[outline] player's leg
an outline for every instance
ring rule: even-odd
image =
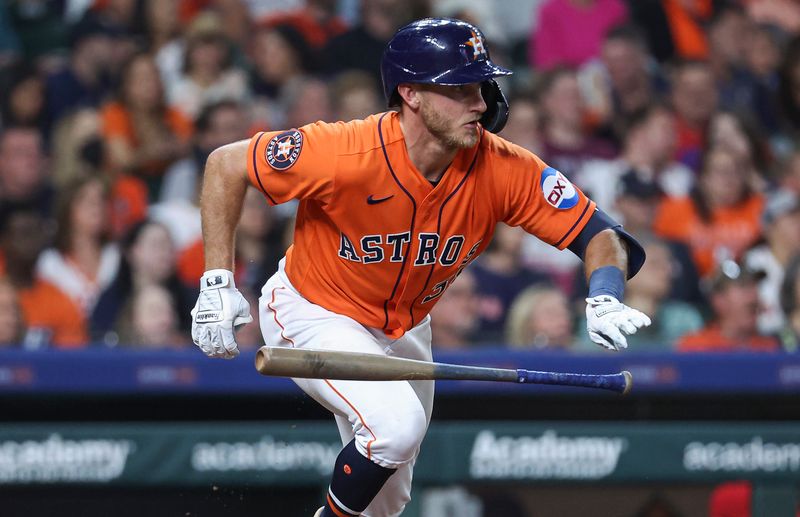
[[[414,459],[427,426],[427,413],[411,385],[404,381],[374,383],[359,381],[333,381],[321,379],[295,379],[296,383],[307,393],[335,414],[346,419],[355,439],[346,445],[337,461],[331,485],[331,507],[338,503],[338,515],[357,515],[365,509],[388,479],[401,467]],[[349,318],[332,313],[303,299],[285,280],[273,277],[264,288],[260,305],[261,327],[267,344],[384,354],[384,346],[366,329]],[[407,500],[407,495],[404,500],[393,503],[397,508],[384,515],[398,514]]]
[[[416,449],[413,460],[398,468],[397,472],[388,480],[369,506],[362,514],[366,517],[393,517],[399,515],[404,507],[411,497],[411,491],[413,468],[420,450]],[[419,325],[408,332],[399,340],[390,340],[380,333],[376,335],[381,343],[385,345],[387,355],[411,359],[428,361],[432,360],[431,347],[431,332],[428,317]],[[434,381],[409,381],[425,411],[426,419],[426,428],[430,421],[434,397]]]

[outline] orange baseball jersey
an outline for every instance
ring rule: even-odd
[[[294,242],[286,253],[286,275],[301,294],[311,302],[397,338],[423,320],[457,274],[487,247],[498,221],[522,228],[561,250],[570,244],[593,214],[596,205],[562,175],[528,151],[482,129],[479,143],[471,149],[461,149],[435,187],[411,163],[396,112],[387,112],[352,122],[324,123],[320,122],[287,131],[257,133],[250,141],[248,157],[248,177],[272,204],[299,199]]]

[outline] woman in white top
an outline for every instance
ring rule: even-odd
[[[116,245],[109,240],[109,196],[102,181],[95,177],[82,177],[69,184],[61,191],[57,206],[57,219],[58,227],[54,246],[42,252],[37,265],[37,274],[60,289],[77,303],[87,315],[91,313],[99,294],[115,277],[119,266],[119,252]]]

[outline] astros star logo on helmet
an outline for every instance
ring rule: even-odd
[[[486,55],[486,51],[483,40],[482,36],[474,31],[471,31],[472,36],[466,43],[466,45],[472,47],[473,51],[473,60],[477,60],[481,55]]]
[[[302,150],[303,138],[301,132],[296,129],[292,129],[281,133],[273,137],[268,143],[265,154],[267,161],[272,168],[276,170],[285,170],[291,167],[297,160]]]

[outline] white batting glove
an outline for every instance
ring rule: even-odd
[[[196,304],[191,312],[192,318],[192,326],[191,330],[193,342],[207,355],[211,357],[233,358],[239,354],[234,332],[239,327],[252,321],[249,303],[235,287],[233,273],[223,269],[216,269],[205,272],[201,279],[201,290]]]
[[[642,312],[625,305],[612,296],[608,295],[601,295],[586,299],[587,328],[590,339],[599,345],[611,350],[618,351],[623,348],[627,348],[627,341],[625,335],[632,335],[640,328],[651,324],[650,318]]]

